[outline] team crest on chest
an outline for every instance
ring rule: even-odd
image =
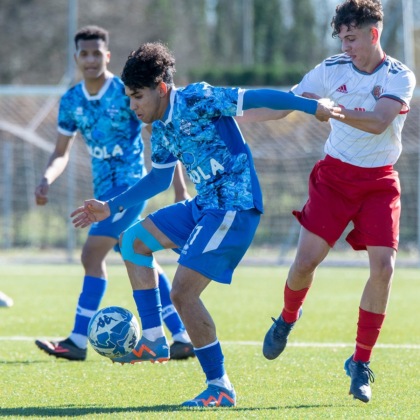
[[[189,152],[183,152],[182,155],[182,161],[186,167],[190,167],[195,161],[195,159],[194,154],[193,154]]]
[[[382,94],[383,92],[383,87],[379,85],[376,85],[372,90],[372,92],[371,92],[376,101],[377,101]]]

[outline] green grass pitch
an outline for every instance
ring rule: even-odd
[[[224,352],[227,372],[237,391],[237,407],[228,409],[208,409],[202,410],[181,408],[179,404],[201,392],[206,385],[197,360],[171,361],[163,366],[147,363],[125,366],[114,364],[89,349],[87,362],[70,362],[49,357],[35,347],[33,338],[66,336],[72,328],[75,308],[81,285],[82,269],[79,265],[5,265],[1,269],[0,289],[11,296],[15,302],[13,308],[0,308],[1,325],[0,336],[0,417],[52,419],[58,418],[119,419],[364,419],[420,419],[420,322],[419,311],[420,269],[397,268],[385,324],[370,364],[376,376],[372,401],[366,405],[348,396],[349,380],[343,372],[343,362],[353,351],[359,300],[369,271],[365,268],[337,268],[321,267],[304,306],[304,313],[290,337],[290,345],[276,361],[265,360],[261,351],[262,340],[271,323],[271,316],[277,317],[281,308],[283,287],[288,267],[239,267],[231,286],[213,284],[203,293],[203,300],[214,317]],[[125,268],[116,264],[109,267],[110,283],[102,306],[117,305],[125,307],[137,314]],[[164,267],[170,275],[176,267]]]

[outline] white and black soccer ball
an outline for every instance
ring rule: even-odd
[[[88,338],[91,345],[98,354],[112,359],[120,357],[130,353],[134,349],[140,338],[140,329],[139,324],[135,316],[128,310],[124,308],[116,306],[111,306],[99,310],[90,320],[88,328]]]

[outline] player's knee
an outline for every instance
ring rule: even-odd
[[[180,293],[178,288],[175,288],[173,286],[170,292],[170,298],[177,311],[180,311],[182,304],[182,294]]]
[[[163,249],[160,243],[156,240],[152,234],[143,227],[141,223],[139,223],[127,229],[121,236],[120,241],[121,255],[125,261],[129,261],[135,264],[152,268],[156,268],[155,261],[154,262],[153,252]]]
[[[85,246],[82,250],[81,257],[81,262],[85,270],[86,271],[92,270],[93,266],[100,264],[99,263],[95,258],[91,250]]]
[[[143,255],[151,256],[153,251],[148,248],[140,239],[136,238],[132,246],[135,253]]]
[[[385,283],[390,282],[393,276],[394,272],[394,264],[392,261],[384,259],[380,261],[376,264],[372,264],[371,269],[371,278],[374,278],[379,279]]]
[[[179,313],[183,312],[183,308],[190,306],[192,302],[199,300],[199,295],[194,289],[187,286],[186,283],[182,283],[178,282],[175,278],[172,284],[170,295],[171,301]]]
[[[80,259],[82,264],[85,269],[88,264],[88,255],[84,248],[83,247]]]
[[[300,256],[298,257],[297,257],[293,264],[293,271],[299,275],[300,276],[305,276],[315,271],[317,267],[320,263],[318,260],[311,258],[307,256]]]
[[[156,268],[155,264],[155,260],[151,252],[147,254],[143,254],[136,251],[134,244],[130,243],[126,240],[122,240],[121,254],[124,261],[127,261],[139,266],[142,266],[150,268]]]

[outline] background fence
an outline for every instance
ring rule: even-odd
[[[86,230],[75,230],[70,223],[69,213],[86,199],[92,197],[90,158],[82,139],[78,138],[73,147],[70,163],[65,172],[50,189],[50,202],[44,207],[35,206],[34,192],[55,144],[57,105],[63,89],[55,87],[46,88],[20,89],[8,87],[0,91],[0,194],[2,198],[0,213],[0,248],[4,251],[22,250],[26,252],[65,252],[69,260],[74,259],[75,251],[84,241]],[[252,150],[264,193],[265,212],[250,252],[263,261],[269,257],[277,262],[289,259],[296,244],[299,226],[291,214],[292,209],[300,209],[307,197],[307,179],[313,164],[323,156],[323,148],[330,126],[302,113],[295,112],[283,120],[270,122],[240,125],[244,135]],[[416,94],[403,131],[403,153],[396,167],[400,173],[402,188],[402,211],[400,245],[400,254],[411,259],[415,263],[419,262],[420,235],[419,210],[419,147],[420,96]],[[173,192],[169,190],[150,201],[147,212],[173,201]],[[350,250],[343,236],[335,248],[340,255]],[[360,256],[351,251],[351,258],[359,260]],[[193,184],[189,184],[190,194],[194,194]],[[148,144],[146,140],[146,153],[148,162]]]

